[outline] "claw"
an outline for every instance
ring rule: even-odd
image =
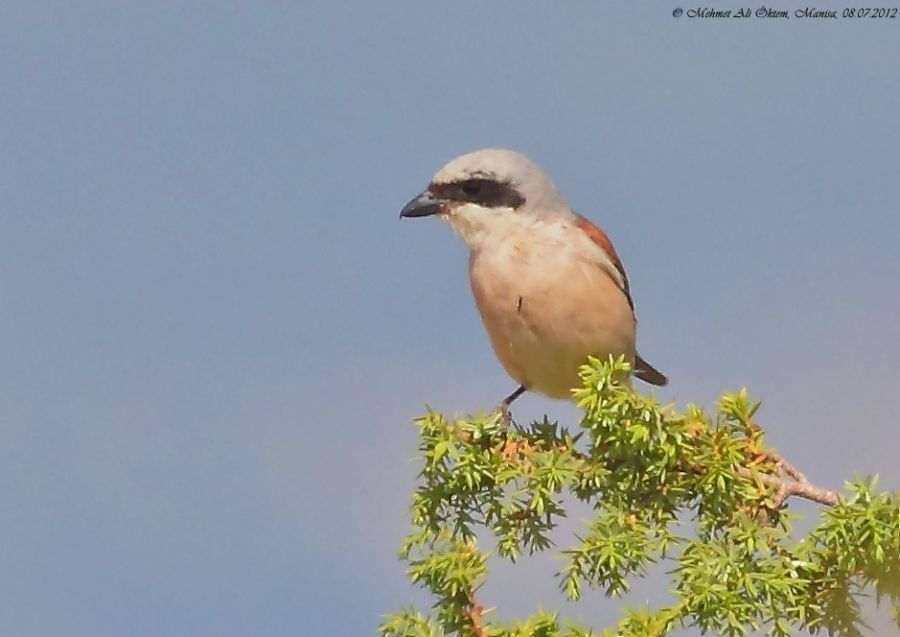
[[[510,405],[514,401],[526,391],[525,386],[520,386],[500,402],[497,409],[499,411],[502,423],[507,426],[513,423],[512,415],[509,409]]]
[[[496,409],[499,413],[501,424],[504,426],[508,426],[513,423],[512,415],[507,404],[501,402]]]

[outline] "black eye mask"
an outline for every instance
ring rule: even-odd
[[[454,182],[442,183],[434,183],[429,186],[429,192],[437,198],[442,200],[475,203],[490,208],[508,207],[516,210],[525,203],[525,199],[509,182],[501,182],[488,178],[478,177]]]

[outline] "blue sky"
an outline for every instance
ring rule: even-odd
[[[608,230],[628,268],[640,320],[640,350],[673,380],[660,397],[710,404],[723,389],[747,386],[766,403],[760,415],[772,442],[819,483],[838,486],[855,473],[879,472],[886,488],[899,484],[896,388],[900,372],[900,71],[900,22],[675,21],[671,3],[574,2],[398,3],[5,3],[0,10],[0,582],[0,632],[19,636],[371,634],[381,614],[427,599],[406,583],[396,553],[416,472],[414,431],[409,422],[427,404],[452,412],[491,406],[513,387],[491,353],[467,290],[464,245],[437,221],[398,222],[398,210],[448,158],[475,148],[501,145],[523,151],[548,169],[573,206]],[[604,625],[616,618],[616,603],[601,599],[572,608],[553,596],[554,583],[503,570],[484,600],[508,615],[531,612],[539,600]],[[517,404],[516,417],[576,418],[570,405],[528,395]],[[552,572],[559,565],[550,558],[524,566],[526,573]]]

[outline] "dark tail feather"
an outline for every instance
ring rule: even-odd
[[[633,375],[639,379],[656,386],[665,386],[668,381],[667,377],[656,369],[641,357],[636,354],[634,366]]]

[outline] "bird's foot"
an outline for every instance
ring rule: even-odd
[[[509,407],[513,401],[514,401],[526,391],[525,386],[520,386],[514,391],[500,402],[497,408],[499,413],[502,425],[507,426],[514,423]]]
[[[505,427],[507,427],[514,424],[512,414],[509,408],[509,405],[502,401],[497,407],[495,411],[498,413],[500,420],[500,424]]]

